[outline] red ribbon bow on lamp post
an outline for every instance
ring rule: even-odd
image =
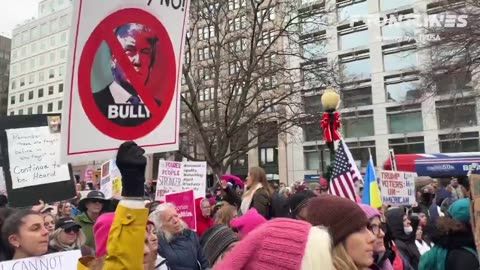
[[[323,118],[321,124],[322,129],[323,127],[324,133],[324,137],[326,142],[331,142],[335,141],[340,140],[340,135],[338,132],[338,128],[340,128],[340,122],[339,118],[340,116],[338,112],[336,112],[332,113],[334,118],[333,123],[333,128],[331,131],[330,118],[330,113],[326,112],[323,114]]]

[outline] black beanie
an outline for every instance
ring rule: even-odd
[[[306,190],[295,193],[288,201],[290,209],[290,210],[293,214],[298,215],[302,208],[306,206],[307,202],[312,198],[317,196],[311,191],[309,190]]]
[[[202,246],[203,250],[206,255],[211,266],[215,263],[222,253],[224,253],[231,245],[239,240],[235,233],[234,233],[232,229],[224,225],[215,225],[206,231],[203,235],[200,240],[200,245]]]
[[[146,158],[144,155],[145,151],[134,142],[132,141],[127,141],[119,147],[116,159],[116,163],[122,176],[122,196],[129,197],[143,197],[144,193],[145,172],[146,164]]]

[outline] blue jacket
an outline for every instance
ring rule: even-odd
[[[168,267],[172,270],[205,270],[209,269],[209,265],[201,247],[196,233],[190,230],[186,229],[181,235],[175,236],[169,243],[162,234],[159,238],[159,254],[167,260]]]

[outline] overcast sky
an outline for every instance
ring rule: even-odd
[[[33,17],[37,17],[38,4],[41,0],[0,0],[1,5],[0,12],[0,34],[11,38],[12,31],[17,24],[20,24],[29,19]]]

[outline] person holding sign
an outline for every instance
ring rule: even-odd
[[[19,210],[8,217],[5,221],[2,227],[2,237],[13,251],[13,258],[9,259],[22,259],[32,257],[45,255],[48,250],[48,231],[44,226],[43,216],[37,212],[30,210]]]
[[[144,155],[145,151],[134,142],[129,141],[122,144],[119,148],[116,159],[117,164],[122,176],[122,197],[115,212],[112,224],[105,242],[107,256],[96,259],[92,257],[84,257],[79,260],[78,270],[86,270],[90,269],[107,270],[127,269],[132,270],[149,269],[150,253],[146,231],[148,215],[148,209],[144,208],[143,189],[145,178],[146,158]]]

